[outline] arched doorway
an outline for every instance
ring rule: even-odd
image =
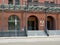
[[[55,28],[54,27],[55,25],[54,18],[50,16],[48,16],[47,19],[47,29],[50,30],[54,30]]]
[[[28,19],[28,26],[27,24],[28,30],[38,30],[38,21],[37,17],[33,16],[30,16]]]
[[[12,16],[9,16],[8,21],[8,30],[19,30],[20,28],[20,21],[18,17],[19,16],[14,15],[10,15]]]

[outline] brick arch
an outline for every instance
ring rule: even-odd
[[[50,17],[55,19],[56,17],[53,15],[49,15],[46,17]]]
[[[47,16],[48,19],[48,17],[53,19],[55,22],[55,18],[52,16]]]
[[[38,16],[34,15],[29,15],[27,18],[27,19],[31,16],[33,16],[37,18],[38,20]]]

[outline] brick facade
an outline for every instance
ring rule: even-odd
[[[23,11],[4,11],[4,29],[5,31],[8,30],[8,17],[12,15],[17,15],[19,18],[20,19],[20,28],[22,30],[22,28],[24,28],[25,23],[24,22],[28,21],[28,19],[30,16],[34,16],[37,17],[38,20],[38,30],[44,30],[45,27],[45,16],[46,16],[46,14],[44,12],[34,12],[34,11],[33,12],[23,12]],[[52,17],[54,19],[54,28],[55,28],[55,30],[59,30],[60,29],[60,14],[59,13],[49,13],[47,14],[47,18],[49,16]],[[2,29],[2,11],[0,11],[0,30]],[[23,5],[23,2],[24,0],[20,0],[20,4]],[[6,0],[4,1],[5,4],[8,4],[8,0]],[[26,18],[27,20],[26,21],[24,19],[25,19],[24,15],[26,14]],[[39,2],[44,2],[44,0],[39,0]],[[60,2],[59,0],[57,0],[57,2],[59,4]],[[2,4],[2,0],[0,0],[0,2]],[[49,0],[49,1],[53,1],[53,0]],[[41,23],[41,21],[44,21]],[[56,3],[56,0],[55,3]],[[43,23],[43,24],[42,24]]]

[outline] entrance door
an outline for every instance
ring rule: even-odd
[[[30,30],[34,30],[34,21],[28,21],[28,29]]]
[[[50,21],[47,21],[47,27],[49,31],[50,29]]]
[[[36,17],[34,16],[30,16],[28,19],[28,26],[27,24],[28,30],[38,30],[38,21]]]
[[[53,17],[49,16],[47,18],[47,29],[50,30],[54,30],[54,24],[55,26],[54,22],[55,24]]]

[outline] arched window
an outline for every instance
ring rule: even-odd
[[[20,21],[19,18],[15,15],[13,15],[9,17],[8,20],[8,30],[19,30],[20,28],[19,29],[20,25]]]

